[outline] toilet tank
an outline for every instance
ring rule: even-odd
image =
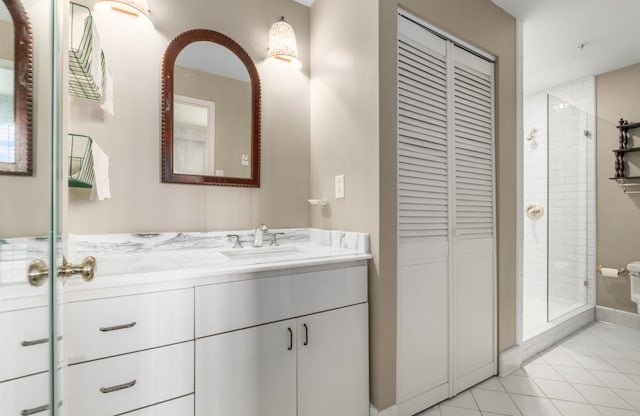
[[[629,263],[627,267],[630,273],[630,284],[631,300],[638,305],[638,313],[640,313],[640,261]]]

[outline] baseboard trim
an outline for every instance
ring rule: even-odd
[[[510,374],[520,368],[522,364],[523,360],[523,351],[520,345],[516,345],[504,351],[499,353],[498,361],[498,373],[500,377],[504,377]]]
[[[385,409],[378,411],[374,406],[370,404],[370,416],[398,416],[398,406],[394,405]]]
[[[596,306],[596,320],[600,322],[604,322],[622,326],[633,329],[640,330],[640,315],[635,313],[620,310],[601,306]]]
[[[523,342],[521,346],[523,351],[522,359],[525,361],[551,346],[561,340],[576,332],[595,321],[595,307],[591,306],[586,306],[566,318],[562,317],[557,320],[552,322],[552,326],[544,332],[533,337]]]

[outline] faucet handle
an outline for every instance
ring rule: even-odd
[[[233,248],[241,248],[243,247],[240,240],[240,236],[236,234],[230,234],[226,236],[234,243]]]
[[[271,246],[277,246],[279,245],[278,240],[277,241],[278,236],[282,236],[286,233],[282,232],[276,232],[278,233],[273,233],[272,237]]]

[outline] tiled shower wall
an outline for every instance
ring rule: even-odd
[[[524,109],[524,156],[523,160],[524,208],[536,202],[545,208],[545,215],[537,221],[524,216],[523,273],[523,295],[546,303],[547,293],[547,218],[547,174],[548,126],[547,113],[547,93],[583,111],[588,116],[582,123],[590,134],[586,139],[586,167],[580,164],[578,156],[570,144],[557,155],[549,157],[566,158],[566,163],[554,163],[565,167],[554,172],[557,176],[555,182],[560,182],[564,185],[554,187],[555,191],[549,196],[556,214],[572,220],[559,227],[556,221],[553,225],[555,248],[551,255],[552,267],[564,270],[552,280],[551,291],[553,295],[552,301],[562,304],[571,304],[584,301],[586,295],[588,303],[593,304],[593,290],[587,290],[583,283],[586,278],[590,286],[595,285],[595,163],[594,159],[595,145],[595,78],[589,77],[525,97]],[[563,136],[568,140],[571,136],[562,134],[562,128],[557,130],[553,150],[562,149]],[[579,171],[586,172],[586,177],[576,177]],[[525,139],[531,134],[535,135],[531,141]],[[586,265],[585,260],[584,239],[586,239]]]

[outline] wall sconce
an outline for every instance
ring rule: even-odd
[[[143,15],[150,19],[150,13],[147,2],[146,0],[108,0],[107,3],[109,3],[112,9],[125,13],[136,16]],[[101,2],[105,0],[99,1]]]
[[[283,15],[281,19],[273,24],[269,32],[268,53],[268,58],[274,57],[293,64],[299,69],[303,66],[297,57],[297,44],[294,30],[290,24],[285,19]]]

